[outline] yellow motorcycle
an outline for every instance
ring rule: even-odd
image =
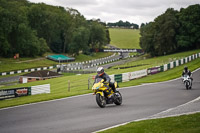
[[[92,88],[93,91],[96,96],[96,101],[98,105],[102,108],[103,108],[107,105],[105,104],[111,104],[115,103],[117,105],[121,105],[122,103],[122,96],[119,91],[118,92],[117,90],[115,94],[110,86],[109,88],[109,83],[104,82],[104,79],[100,78],[97,78],[95,81],[95,82]],[[118,86],[116,81],[114,84],[116,89]]]

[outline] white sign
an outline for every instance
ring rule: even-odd
[[[23,77],[25,78],[22,78],[22,83],[27,83],[27,78]]]
[[[45,85],[32,86],[31,89],[31,95],[33,95],[45,93],[50,93],[50,84],[43,84]]]
[[[139,77],[147,76],[147,69],[142,70],[133,72],[131,72],[130,79],[141,78]]]

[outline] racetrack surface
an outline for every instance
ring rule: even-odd
[[[109,105],[104,108],[100,108],[96,103],[95,96],[90,94],[57,100],[22,106],[12,108],[2,109],[0,111],[0,131],[3,133],[37,133],[35,132],[42,133],[87,133],[95,131],[109,127],[115,125],[127,122],[148,117],[168,109],[173,108],[180,105],[188,102],[200,96],[200,92],[199,81],[200,69],[193,74],[194,81],[192,90],[186,90],[184,85],[180,79],[173,80],[171,81],[152,84],[148,84],[132,87],[127,87],[119,90],[123,97],[123,104],[120,106],[113,105]]]

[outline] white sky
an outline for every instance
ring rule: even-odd
[[[128,21],[132,23],[138,24],[140,26],[141,23],[144,23],[152,21],[158,16],[165,12],[167,8],[175,8],[173,9],[178,10],[181,8],[185,8],[189,6],[190,5],[196,4],[200,4],[200,0],[28,0],[28,1],[36,3],[40,3],[42,2],[51,5],[66,7],[77,9],[86,19],[99,19],[104,22],[108,23],[109,22],[118,22],[119,20]]]

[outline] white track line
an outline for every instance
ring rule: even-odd
[[[51,102],[64,100],[74,98],[85,96],[90,95],[92,95],[92,93],[88,93],[90,94],[86,94],[74,96],[63,98],[57,99],[46,101],[39,102],[26,104],[22,105],[21,105],[10,107],[0,109],[0,111],[3,110],[5,110],[15,108],[27,106],[38,104],[47,103]]]
[[[183,113],[172,115],[157,117],[152,117],[158,115],[162,113],[170,112],[170,111],[183,106],[190,104],[196,101],[200,100],[200,95],[199,97],[193,100],[186,103],[173,108],[168,109],[168,110],[163,111],[151,116],[144,118],[131,121],[116,125],[103,129],[93,132],[94,133],[100,132],[110,129],[125,125],[130,124],[128,123],[135,122],[145,120],[156,119],[161,118],[172,117],[176,116],[187,115],[196,113],[200,112],[200,111],[196,111],[192,112]]]
[[[90,95],[93,93],[89,93],[89,94],[80,95],[69,97],[58,99],[57,99],[46,101],[39,102],[27,104],[21,105],[10,107],[0,109],[0,111],[3,110],[15,108],[27,106],[32,105],[44,103],[46,103],[50,102],[63,100],[73,98],[81,97],[82,96]],[[120,88],[117,89],[123,89],[134,88],[140,86],[145,86],[151,84],[156,84],[170,82],[181,78],[176,78],[178,79],[175,79],[167,81],[153,83],[149,83],[135,86],[132,86]],[[200,70],[200,68],[199,68],[194,71],[192,72],[195,72],[199,70]]]
[[[200,100],[200,96],[195,99],[186,103],[173,108],[171,108],[167,110],[163,111],[151,116],[144,118],[131,121],[116,125],[103,129],[93,132],[93,133],[100,132],[110,129],[114,128],[128,124],[132,122],[143,121],[141,120],[155,119],[162,118],[171,117],[183,115],[187,115],[196,113],[200,112],[200,111],[189,112],[187,113],[183,113],[172,115],[165,116],[161,117],[152,117],[157,115],[159,114],[169,112],[175,109],[180,107],[185,106],[194,102]],[[143,86],[151,84],[165,83],[177,80],[181,78],[181,77],[167,81],[153,83],[149,83],[140,85],[137,86]],[[199,69],[200,71],[200,68],[197,69],[191,73],[198,71]],[[123,87],[125,88],[120,88],[122,89],[131,88],[129,87]],[[138,87],[136,86],[131,86],[134,87]]]

